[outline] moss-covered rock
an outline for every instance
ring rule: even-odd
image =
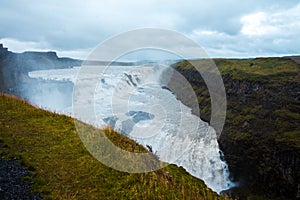
[[[216,59],[214,60],[220,71],[224,82],[227,96],[227,116],[224,128],[219,141],[221,149],[224,151],[226,161],[228,162],[233,180],[239,182],[239,188],[234,189],[230,192],[234,197],[234,193],[242,197],[260,196],[264,198],[275,198],[294,199],[300,196],[300,113],[300,68],[298,63],[289,58],[259,58],[255,59]],[[192,86],[198,96],[200,111],[200,117],[206,121],[210,122],[210,97],[205,84],[201,76],[188,61],[183,61],[174,65],[175,69],[185,76]],[[200,66],[205,64],[205,61],[200,60],[198,62],[192,61]]]

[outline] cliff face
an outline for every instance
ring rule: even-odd
[[[275,194],[275,196],[283,197],[292,199],[299,196],[300,165],[299,132],[299,104],[300,84],[295,82],[291,83],[282,83],[271,87],[269,83],[246,80],[237,80],[225,75],[224,80],[227,89],[228,107],[228,116],[224,130],[219,141],[231,168],[233,176],[236,180],[241,180],[241,186],[246,186],[253,192],[268,193]]]
[[[276,197],[288,199],[300,198],[300,134],[299,130],[300,124],[300,117],[299,113],[300,107],[300,69],[299,64],[287,58],[269,58],[267,59],[241,60],[229,60],[217,59],[215,61],[221,72],[226,89],[227,99],[227,116],[224,128],[219,141],[220,146],[224,153],[226,161],[228,162],[233,180],[239,182],[239,187],[227,192],[234,196],[244,197],[244,198],[255,195],[260,195],[270,199]],[[200,74],[194,69],[191,70],[188,62],[184,61],[177,64],[175,67],[192,85],[196,93],[199,97],[200,117],[206,121],[210,120],[210,98],[205,84],[202,79]]]
[[[8,51],[8,49],[3,47],[3,44],[0,44],[0,57],[1,57],[7,53]]]
[[[51,87],[51,84],[58,88],[62,87],[66,87],[66,84],[62,85],[58,83],[42,83],[41,81],[30,79],[28,76],[28,72],[36,70],[57,69],[63,68],[67,68],[81,65],[82,61],[68,58],[59,58],[55,52],[34,52],[14,53],[7,50],[7,48],[3,48],[3,45],[0,45],[0,92],[3,92],[18,95],[27,98],[28,92],[40,93],[41,88],[41,84],[50,85],[47,87]],[[68,91],[72,91],[72,85],[71,82],[68,86]]]

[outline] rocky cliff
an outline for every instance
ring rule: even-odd
[[[41,88],[45,88],[45,86],[52,88],[56,88],[66,91],[72,92],[73,87],[71,83],[69,84],[65,84],[49,82],[43,82],[36,80],[28,78],[28,72],[36,70],[53,69],[67,68],[80,65],[82,61],[74,59],[68,58],[59,58],[55,52],[32,52],[14,53],[9,51],[0,44],[0,92],[3,92],[13,94],[20,96],[24,98],[28,98],[29,92],[42,93]]]
[[[299,130],[300,124],[300,68],[298,63],[288,58],[259,58],[255,59],[233,60],[235,59],[214,59],[222,75],[226,90],[227,98],[227,116],[224,128],[219,141],[220,146],[224,153],[225,158],[229,165],[233,180],[239,183],[238,187],[226,192],[232,196],[242,199],[253,196],[259,196],[265,198],[272,198],[293,199],[300,198],[300,134]],[[206,121],[210,120],[210,96],[200,74],[193,68],[188,61],[178,62],[175,67],[191,84],[199,98],[200,113],[200,117]],[[204,62],[198,61],[199,66]]]

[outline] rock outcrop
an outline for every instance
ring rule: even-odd
[[[28,72],[36,70],[69,68],[75,66],[80,66],[83,61],[69,58],[59,58],[55,52],[30,52],[16,53],[10,52],[7,48],[3,48],[3,44],[0,44],[0,92],[8,93],[13,94],[27,98],[26,94],[28,94],[28,88],[36,92],[40,92],[39,89],[39,85],[42,84],[36,81],[29,78],[28,76]],[[72,90],[72,84],[70,83],[68,87]],[[44,83],[48,85],[55,83]],[[58,88],[60,87],[58,84]]]
[[[223,131],[219,139],[219,143],[231,171],[232,179],[239,183],[238,187],[225,192],[233,197],[242,199],[252,196],[261,196],[267,198],[297,199],[300,195],[300,134],[299,130],[300,124],[300,117],[299,113],[300,107],[300,69],[299,64],[288,58],[264,58],[266,59],[240,60],[217,59],[215,61],[221,72],[226,90],[227,98],[227,117]],[[200,74],[195,69],[191,69],[189,62],[183,61],[174,66],[191,84],[199,98],[200,116],[205,121],[210,122],[210,97],[205,84]]]

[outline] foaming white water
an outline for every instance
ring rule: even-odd
[[[82,98],[83,111],[85,106],[93,106],[94,108],[97,121],[93,121],[88,114],[82,112],[82,116],[75,116],[82,120],[95,125],[111,125],[116,129],[144,146],[151,145],[152,149],[159,157],[163,161],[184,167],[189,173],[205,181],[208,186],[217,192],[228,189],[233,185],[229,178],[229,174],[227,165],[221,158],[219,147],[216,134],[213,128],[196,116],[191,113],[191,109],[181,103],[176,98],[171,91],[162,88],[162,73],[166,68],[166,66],[159,65],[132,66],[112,66],[104,70],[105,66],[97,66],[86,72],[86,88],[91,87],[89,80],[96,79],[98,84],[93,91],[95,100],[93,102]],[[77,73],[80,68],[75,68],[71,69],[49,70],[29,72],[30,78],[41,78],[47,80],[63,81],[67,80],[75,82]],[[100,74],[95,73],[95,68],[105,71]],[[66,108],[60,112],[70,112],[70,108]]]

